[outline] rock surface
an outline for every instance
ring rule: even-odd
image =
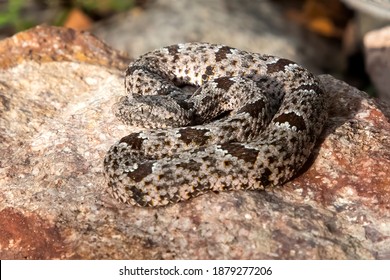
[[[379,97],[389,103],[390,103],[390,79],[389,81],[390,73],[390,24],[389,26],[376,30],[370,32],[366,34],[364,38],[365,58],[366,70],[375,86]]]
[[[390,259],[390,122],[390,107],[371,99],[364,93],[328,75],[321,75],[320,79],[331,101],[330,118],[310,162],[294,180],[269,192],[250,192],[212,193],[165,208],[146,209],[122,205],[107,195],[102,170],[102,160],[107,150],[116,140],[134,130],[124,126],[114,118],[111,107],[117,97],[124,94],[122,71],[128,60],[88,34],[59,28],[37,27],[0,42],[0,50],[10,48],[15,55],[12,60],[9,53],[0,57],[0,153],[0,259]],[[42,41],[55,48],[32,48]]]
[[[382,18],[385,19],[390,20],[390,2],[385,0],[384,1],[372,0],[341,0],[350,7],[359,11],[366,14],[369,14],[378,18]]]
[[[151,0],[145,9],[132,10],[127,14],[122,14],[95,27],[92,32],[119,50],[127,51],[132,57],[136,57],[146,52],[160,47],[183,42],[191,42],[195,41],[202,42],[219,43],[233,46],[240,49],[286,57],[308,67],[315,72],[320,72],[319,66],[324,66],[328,68],[340,68],[343,60],[342,54],[336,48],[337,44],[331,41],[322,40],[300,26],[292,24],[276,1],[230,0],[200,0],[196,1],[188,0]]]

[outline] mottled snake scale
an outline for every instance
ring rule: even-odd
[[[146,130],[125,136],[110,148],[104,160],[104,170],[108,185],[108,191],[118,200],[132,205],[154,207],[186,200],[209,191],[262,190],[284,183],[297,173],[307,160],[327,118],[326,97],[315,77],[305,69],[290,60],[238,50],[227,46],[204,43],[188,43],[169,46],[144,54],[129,65],[126,72],[125,85],[127,93],[114,107],[115,115],[126,124],[146,128]]]

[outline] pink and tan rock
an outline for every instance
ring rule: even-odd
[[[37,27],[0,42],[0,88],[0,151],[2,155],[0,162],[0,258],[16,259],[263,259],[390,259],[390,138],[389,107],[368,98],[366,94],[328,75],[319,76],[332,103],[329,120],[312,158],[300,175],[285,185],[268,192],[250,192],[212,193],[165,208],[147,209],[122,205],[106,194],[101,162],[109,147],[118,139],[132,131],[114,118],[111,108],[117,97],[124,94],[123,72],[128,60],[87,33],[52,27]],[[32,55],[28,46],[43,45],[32,49]]]

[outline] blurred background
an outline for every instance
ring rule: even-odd
[[[124,52],[133,58],[153,49],[180,42],[201,41],[225,44],[242,49],[281,56],[298,62],[317,74],[327,73],[375,96],[390,102],[390,0],[223,0],[102,0],[98,1],[84,0],[0,0],[0,39],[11,36],[16,33],[40,24],[62,26],[91,32],[111,46]]]

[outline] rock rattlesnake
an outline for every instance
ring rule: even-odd
[[[145,54],[130,64],[126,72],[125,86],[127,93],[114,107],[115,115],[128,125],[142,126],[148,129],[124,137],[110,148],[104,160],[104,169],[109,192],[121,202],[142,206],[161,206],[189,199],[209,191],[260,190],[282,184],[295,175],[307,160],[327,118],[326,97],[315,77],[304,68],[287,59],[247,52],[226,46],[204,43],[187,43],[169,46]]]

